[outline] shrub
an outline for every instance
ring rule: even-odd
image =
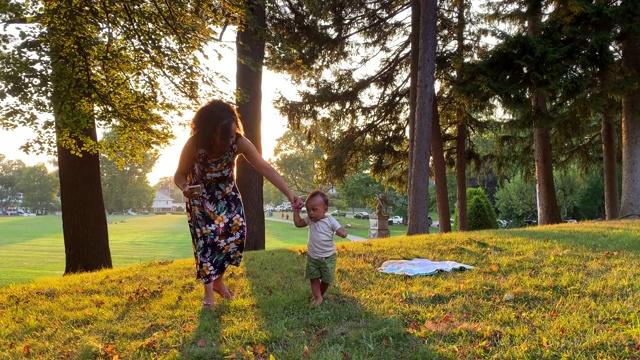
[[[495,211],[487,196],[481,188],[469,188],[466,190],[467,198],[467,206],[468,228],[470,230],[493,229],[498,228]],[[454,217],[454,229],[458,229],[458,219],[457,208]]]

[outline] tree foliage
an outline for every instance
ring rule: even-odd
[[[150,151],[143,155],[143,162],[124,164],[120,166],[114,160],[103,155],[100,162],[101,170],[101,180],[106,211],[110,213],[115,212],[125,212],[129,210],[137,211],[144,210],[151,211],[151,206],[155,197],[155,191],[149,184],[147,176],[151,171],[159,156],[157,151]],[[105,141],[119,141],[112,133],[105,135]]]
[[[467,188],[468,209],[467,207],[468,215],[468,230],[494,229],[498,227],[495,211],[487,196],[481,188]],[[458,228],[458,218],[457,213],[454,216],[454,228]]]
[[[21,170],[27,166],[20,160],[12,160],[6,159],[5,155],[0,154],[0,209],[4,210],[8,208],[13,208],[17,206],[19,197],[18,195],[19,191],[17,187],[18,178],[20,170]]]
[[[288,130],[278,139],[274,152],[273,166],[281,173],[287,184],[293,191],[299,194],[307,194],[312,190],[319,187],[319,182],[323,177],[316,173],[316,159],[320,159],[322,154],[318,146],[307,144],[303,135],[299,132]]]
[[[59,201],[57,197],[59,193],[59,183],[57,174],[49,171],[42,162],[33,166],[28,166],[21,169],[17,178],[16,189],[23,194],[21,206],[24,209],[29,209],[32,213],[46,214],[53,210],[59,209]]]

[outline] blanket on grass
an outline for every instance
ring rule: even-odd
[[[440,272],[445,271],[449,272],[453,270],[462,270],[473,269],[473,266],[463,264],[452,261],[431,261],[427,259],[415,258],[412,260],[386,260],[377,271],[383,273],[398,274],[411,276],[424,275],[431,275]]]

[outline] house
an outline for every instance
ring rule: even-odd
[[[174,205],[172,197],[166,193],[162,191],[156,191],[156,196],[153,202],[152,208],[154,213],[170,213],[177,210],[175,205]]]

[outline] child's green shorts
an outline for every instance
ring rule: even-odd
[[[334,283],[335,278],[336,260],[336,253],[326,258],[321,259],[317,259],[313,258],[307,254],[306,268],[305,273],[305,279],[316,279],[320,278],[324,283],[330,284]]]

